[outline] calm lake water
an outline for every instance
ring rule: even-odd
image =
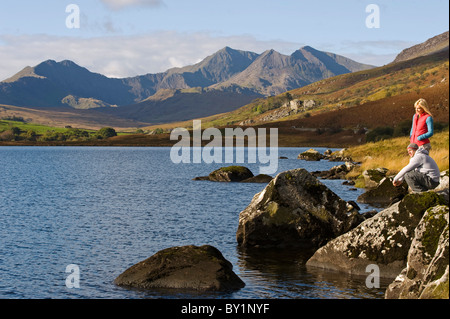
[[[191,180],[197,176],[205,176],[215,169],[232,164],[174,164],[170,159],[170,148],[62,147],[0,147],[0,232],[1,236],[0,255],[0,298],[28,299],[35,298],[112,298],[125,299],[148,298],[191,298],[252,299],[269,298],[286,299],[297,298],[330,299],[353,298],[383,298],[387,283],[383,283],[379,289],[365,287],[365,279],[305,268],[308,255],[301,251],[269,251],[246,253],[238,249],[235,237],[239,214],[250,202],[253,196],[264,188],[265,184],[231,183],[219,183]],[[127,268],[165,248],[191,244],[196,245],[213,244],[232,264],[236,273],[246,284],[245,288],[232,293],[176,294],[170,291],[138,291],[118,287],[113,284],[114,279]],[[302,167],[310,171],[325,170],[342,163],[325,161],[311,162],[295,159],[307,148],[279,148],[279,155],[289,158],[279,160],[278,172]],[[328,181],[324,179],[325,184],[345,200],[355,200],[362,192],[342,185],[340,180]],[[68,275],[65,267],[75,263],[80,269],[80,288],[67,288],[65,282]],[[250,168],[257,175],[259,164],[241,164]],[[369,206],[360,205],[363,211],[374,209]],[[320,153],[326,149],[316,148]]]

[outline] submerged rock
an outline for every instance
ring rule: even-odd
[[[442,204],[446,201],[435,192],[424,192],[426,193],[410,194],[404,197],[402,201],[394,204],[371,218],[366,220],[349,232],[338,237],[316,251],[312,257],[308,260],[306,265],[310,267],[316,267],[353,274],[367,276],[366,267],[371,264],[375,264],[380,268],[380,277],[394,278],[405,268],[408,252],[414,237],[414,231],[426,210],[430,207]]]
[[[241,247],[299,246],[307,248],[317,248],[334,238],[346,232],[354,227],[364,219],[355,209],[350,209],[348,204],[303,168],[279,173],[265,188],[262,192],[256,194],[247,208],[239,214],[239,224],[236,236],[238,242]]]
[[[449,299],[449,206],[436,206],[427,210],[416,229],[415,230],[415,235],[407,256],[407,265],[396,279],[388,288],[385,295],[387,299]]]
[[[240,182],[245,183],[268,183],[273,179],[271,176],[264,174],[260,174],[253,177],[251,177]]]
[[[220,251],[210,245],[198,246],[189,245],[164,249],[149,258],[134,265],[117,277],[114,282],[116,285],[143,289],[166,288],[181,289],[206,290],[234,290],[239,289],[245,286],[244,282],[233,272],[231,263],[224,258]]]
[[[209,180],[213,181],[224,182],[239,182],[254,176],[252,172],[247,168],[243,166],[231,166],[227,167],[223,167],[210,173],[209,176]]]

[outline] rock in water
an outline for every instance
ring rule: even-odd
[[[209,176],[209,180],[213,181],[234,182],[239,182],[254,176],[252,172],[247,168],[243,166],[231,166],[227,167],[223,167],[210,173]]]
[[[132,266],[116,278],[114,282],[116,285],[144,289],[165,288],[203,290],[236,290],[245,286],[244,282],[233,272],[231,263],[225,259],[219,250],[210,245],[196,246],[192,245],[168,248],[158,252],[149,258]]]
[[[278,174],[265,188],[262,192],[256,194],[248,207],[240,213],[238,230],[236,235],[238,243],[243,247],[256,247],[298,246],[306,248],[317,248],[334,238],[346,232],[356,226],[364,219],[356,210],[350,209],[346,202],[340,198],[317,179],[304,169],[295,169]]]
[[[212,172],[207,176],[202,176],[194,178],[194,180],[205,180],[219,182],[240,182],[254,177],[253,173],[247,168],[243,166],[229,166],[227,167],[223,167],[216,170]]]
[[[300,154],[299,154],[297,158],[300,159],[308,161],[319,161],[325,157],[320,153],[317,151],[313,149],[310,149],[306,151]]]

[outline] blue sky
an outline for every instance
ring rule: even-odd
[[[351,0],[339,1],[317,0],[313,1],[293,0],[229,0],[225,1],[203,0],[20,0],[11,1],[0,0],[0,80],[7,78],[28,65],[33,66],[47,59],[61,60],[69,59],[93,71],[113,77],[124,77],[164,71],[171,67],[193,64],[226,46],[261,53],[266,50],[273,49],[284,54],[290,54],[304,45],[346,56],[359,62],[381,65],[391,62],[400,51],[449,30],[449,1],[439,0],[420,1],[392,0]],[[72,12],[66,12],[66,8],[70,3],[79,7],[80,28],[67,28],[66,20]],[[374,3],[379,9],[379,28],[368,28],[366,20],[374,11],[366,12],[366,7]]]

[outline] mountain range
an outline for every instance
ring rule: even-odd
[[[373,68],[373,66],[362,64],[342,56],[321,51],[305,46],[290,55],[284,55],[273,50],[268,50],[260,54],[226,47],[196,64],[180,68],[173,68],[164,72],[125,78],[111,78],[95,73],[68,60],[61,61],[47,60],[33,67],[28,66],[10,78],[0,82],[0,104],[31,108],[60,110],[65,109],[92,109],[115,117],[148,123],[158,123],[184,120],[231,111],[249,103],[256,98],[279,94],[324,79],[338,75]]]

